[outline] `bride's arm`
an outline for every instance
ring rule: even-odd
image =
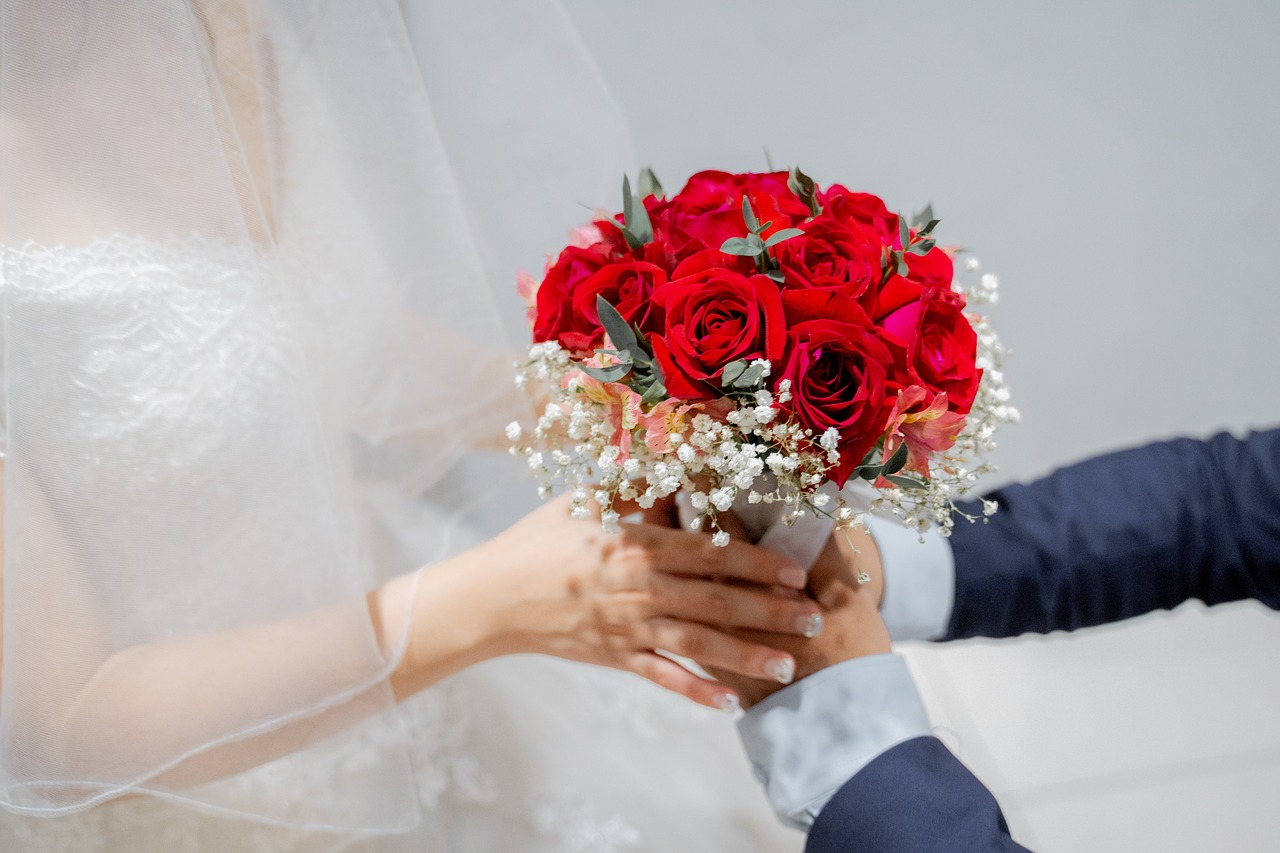
[[[795,666],[791,655],[728,635],[720,626],[800,634],[817,608],[810,602],[770,587],[803,585],[803,574],[781,557],[740,543],[716,549],[707,537],[656,526],[627,524],[622,535],[605,535],[595,523],[571,520],[565,500],[542,508],[490,542],[448,560],[398,578],[367,595],[367,618],[387,662],[387,677],[362,685],[357,674],[369,671],[365,650],[352,647],[351,621],[359,609],[345,604],[276,622],[132,647],[115,653],[99,665],[56,648],[35,670],[24,666],[23,677],[47,679],[41,708],[9,708],[26,719],[36,739],[27,745],[66,778],[78,778],[96,768],[110,768],[110,778],[125,779],[153,774],[164,787],[184,787],[231,775],[299,749],[386,707],[388,684],[396,699],[403,699],[474,663],[511,653],[545,653],[632,671],[705,704],[722,707],[733,702],[729,688],[697,677],[655,652],[659,648],[757,678],[777,677]],[[48,576],[48,632],[56,637],[59,615],[84,614],[73,577]],[[51,565],[69,566],[73,550],[47,504],[39,512],[40,546],[55,556]],[[325,685],[355,683],[352,693],[303,712],[277,701],[307,693],[307,679]],[[261,732],[226,732],[229,719],[268,721]]]

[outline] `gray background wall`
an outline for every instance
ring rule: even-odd
[[[601,74],[629,122],[634,152],[602,143],[554,165],[560,175],[616,164],[651,164],[672,187],[701,168],[763,169],[765,146],[778,163],[798,162],[813,176],[875,191],[902,210],[932,202],[942,218],[941,237],[968,245],[1002,281],[1002,301],[991,313],[1015,354],[1006,371],[1025,420],[1002,437],[997,481],[1028,478],[1085,455],[1156,438],[1280,423],[1278,227],[1280,108],[1280,5],[1269,2],[972,2],[761,2],[565,0],[564,9]],[[940,732],[998,793],[1020,837],[1040,850],[1280,850],[1271,801],[1280,786],[1280,618],[1245,603],[1206,611],[1196,605],[1080,635],[907,649]],[[486,262],[499,280],[518,264],[533,268],[583,211],[551,205],[539,216],[531,207],[486,248]],[[455,152],[462,177],[482,184],[495,163],[473,147]],[[431,81],[469,49],[455,43],[423,61]],[[577,201],[615,205],[612,178],[607,193]]]

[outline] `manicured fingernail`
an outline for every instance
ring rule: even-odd
[[[824,621],[822,615],[818,613],[813,613],[797,617],[795,623],[795,628],[799,633],[808,638],[816,637],[822,633],[824,625]]]
[[[765,668],[768,675],[783,684],[790,684],[794,677],[795,665],[793,660],[789,658],[780,658],[769,661]]]
[[[789,566],[780,570],[778,575],[779,583],[785,586],[796,589],[801,589],[805,588],[807,581],[807,574],[804,569],[797,566]]]
[[[738,710],[740,706],[739,698],[735,694],[729,693],[723,693],[718,695],[715,701],[718,709],[725,713],[730,714]]]

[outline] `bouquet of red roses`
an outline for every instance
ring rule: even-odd
[[[975,305],[995,300],[996,280],[968,260],[964,275],[955,275],[954,251],[936,245],[937,221],[928,208],[911,221],[890,211],[879,197],[833,185],[823,190],[798,169],[762,174],[699,173],[669,199],[650,170],[642,173],[637,194],[624,178],[622,211],[575,230],[571,244],[549,261],[541,282],[521,276],[534,341],[528,362],[518,366],[517,383],[547,382],[551,397],[532,431],[511,423],[507,435],[538,477],[545,497],[558,482],[572,489],[575,515],[586,517],[588,500],[599,503],[607,530],[619,522],[618,501],[633,501],[644,507],[683,490],[697,513],[693,526],[711,525],[718,545],[729,541],[715,519],[738,501],[779,504],[787,524],[809,511],[848,526],[861,520],[841,490],[851,479],[873,484],[876,501],[920,529],[932,521],[948,532],[956,500],[989,466],[984,460],[997,425],[1016,419],[1000,371],[1003,349]]]

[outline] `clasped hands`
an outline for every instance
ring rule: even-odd
[[[566,500],[556,500],[521,521],[487,545],[493,552],[490,590],[500,601],[489,609],[493,623],[481,627],[492,646],[485,655],[536,652],[631,671],[704,705],[725,709],[754,704],[786,684],[839,661],[889,651],[889,637],[877,610],[884,586],[875,544],[863,530],[831,536],[810,573],[781,555],[752,544],[737,519],[725,512],[719,522],[733,537],[727,547],[714,547],[709,536],[680,529],[675,505],[660,505],[644,512],[641,523],[624,524],[621,534],[604,533],[597,524],[570,519]],[[694,660],[716,679],[701,678],[667,657],[666,653]],[[503,570],[515,550],[521,554],[519,570]],[[854,576],[865,570],[873,580],[860,586]]]

